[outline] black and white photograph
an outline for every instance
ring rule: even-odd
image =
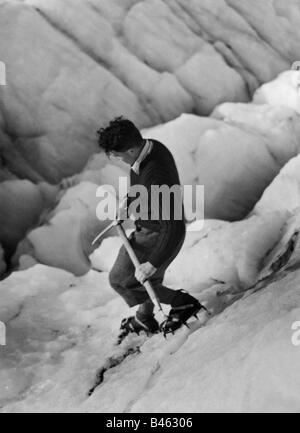
[[[0,414],[76,413],[100,415],[98,427],[106,431],[187,431],[202,426],[200,414],[300,413],[300,0],[0,0]]]

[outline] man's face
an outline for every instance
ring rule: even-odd
[[[126,164],[131,165],[134,163],[138,156],[141,151],[142,147],[143,146],[138,146],[129,149],[126,151],[121,152],[113,151],[110,152],[110,156]]]
[[[111,157],[119,161],[121,161],[127,164],[131,165],[132,163],[132,156],[127,152],[121,152],[111,151],[110,154]]]

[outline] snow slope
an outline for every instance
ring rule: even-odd
[[[278,78],[267,83],[262,86],[255,93],[253,99],[255,103],[262,104],[268,104],[274,106],[282,107],[284,106],[289,107],[300,113],[300,82],[299,71],[287,71],[287,72],[280,74]],[[296,88],[297,92],[294,92]]]
[[[298,157],[290,161],[266,191],[251,217],[240,222],[207,221],[202,233],[189,232],[184,248],[166,275],[166,282],[189,289],[208,307],[212,316],[202,313],[199,322],[194,322],[191,331],[184,328],[166,341],[159,335],[145,341],[145,337],[132,337],[116,349],[113,344],[121,318],[131,313],[123,302],[110,288],[108,282],[108,270],[114,257],[108,257],[107,252],[119,248],[115,238],[106,239],[98,251],[95,264],[103,268],[103,272],[91,271],[82,278],[58,269],[37,265],[25,271],[16,272],[0,283],[0,320],[7,325],[7,346],[0,347],[0,412],[165,412],[261,412],[300,412],[300,342],[297,324],[300,320],[300,214],[297,204],[297,189],[291,189],[284,207],[280,198],[270,209],[268,195],[288,189],[288,185],[298,180]],[[103,380],[91,397],[87,399],[87,392],[95,383],[96,373],[104,368]],[[134,353],[122,360],[129,349],[140,345],[140,353]]]
[[[300,189],[300,157],[298,156],[289,161],[282,169],[279,174],[265,191],[260,201],[255,206],[254,211],[257,215],[276,210],[285,210],[292,212],[300,208],[300,197],[299,193]]]
[[[121,317],[130,313],[124,303],[109,287],[107,272],[91,271],[83,277],[76,277],[68,272],[39,265],[25,271],[14,273],[0,284],[0,318],[7,326],[7,346],[0,348],[0,402],[1,412],[58,412],[62,411],[97,412],[144,412],[269,411],[300,411],[300,398],[299,347],[292,344],[292,324],[300,319],[300,250],[299,237],[295,236],[300,227],[300,214],[291,218],[287,216],[285,230],[277,226],[278,241],[270,254],[262,251],[253,289],[244,291],[229,280],[200,287],[204,276],[199,272],[198,291],[194,286],[194,294],[211,310],[212,318],[203,312],[199,322],[193,322],[192,331],[183,329],[165,342],[162,336],[158,335],[145,342],[144,337],[132,337],[117,350],[113,345]],[[122,354],[135,344],[141,345],[140,352],[128,356],[124,361],[110,369],[112,354],[120,359]],[[106,368],[103,382],[89,399],[86,392],[93,386],[96,372],[102,367]],[[268,237],[265,224],[256,240],[256,246],[265,245]],[[212,222],[207,234],[227,228]],[[232,253],[237,245],[229,242],[221,247]],[[248,248],[248,266],[256,248]],[[190,249],[190,259],[196,259],[199,253]],[[219,244],[212,238],[207,250]],[[239,223],[232,223],[238,236],[239,228]],[[192,272],[181,267],[181,271]]]

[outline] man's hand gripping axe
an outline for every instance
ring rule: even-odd
[[[93,240],[92,245],[94,245],[109,231],[113,228],[116,227],[118,234],[121,239],[124,246],[132,262],[137,269],[140,265],[140,263],[128,239],[124,228],[122,224],[124,222],[120,217],[116,217],[116,219],[106,228]],[[161,315],[163,320],[167,320],[167,316],[164,312],[157,296],[150,281],[144,281],[143,284],[151,300],[158,310]]]

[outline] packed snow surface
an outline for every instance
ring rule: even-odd
[[[185,260],[185,253],[195,265],[195,269],[181,267],[181,272],[193,276],[185,288],[190,289],[210,309],[211,317],[202,311],[199,321],[192,321],[191,329],[182,329],[165,341],[160,334],[149,339],[133,335],[116,348],[114,344],[121,318],[131,313],[123,302],[109,286],[107,272],[91,271],[81,278],[65,271],[41,265],[37,265],[25,271],[15,272],[0,284],[0,319],[7,325],[7,345],[0,348],[0,404],[2,412],[159,412],[300,411],[300,347],[296,345],[293,324],[300,320],[300,273],[298,267],[300,256],[299,240],[296,235],[300,226],[299,214],[284,217],[280,212],[273,221],[276,227],[270,232],[263,220],[257,225],[260,236],[254,234],[249,218],[248,239],[242,223],[230,223],[252,248],[245,249],[244,256],[248,257],[244,265],[253,276],[253,256],[257,260],[253,246],[269,245],[273,255],[263,250],[256,273],[256,283],[250,291],[238,284],[234,269],[227,273],[227,281],[210,281],[209,286],[202,270],[198,275],[198,287],[195,283],[197,276],[196,266],[204,251],[200,255],[188,243],[178,260]],[[221,249],[234,252],[236,244],[230,241],[230,233],[219,243],[213,233],[227,233],[229,223],[224,225],[211,221],[203,240],[210,239],[207,251],[214,245],[218,260],[222,263]],[[105,367],[103,380],[89,399],[87,393],[94,384],[96,373]],[[123,360],[122,355],[137,345],[140,349]],[[223,257],[224,270],[235,263]],[[174,274],[174,285],[180,281],[179,274]],[[121,360],[114,363],[111,357]]]
[[[48,216],[46,222],[30,232],[18,249],[21,271],[13,273],[0,283],[0,321],[6,325],[6,346],[0,346],[0,412],[250,412],[255,411],[278,412],[300,412],[300,289],[299,130],[297,112],[288,97],[281,106],[269,105],[260,95],[255,104],[224,104],[218,107],[209,119],[188,115],[148,131],[153,137],[161,138],[171,148],[185,182],[203,179],[208,187],[208,206],[213,215],[206,219],[203,229],[188,231],[183,248],[166,273],[165,282],[175,289],[183,288],[193,293],[210,311],[210,316],[203,311],[199,321],[192,321],[190,330],[183,328],[165,341],[160,334],[148,339],[143,336],[130,336],[119,348],[114,345],[121,319],[133,313],[109,286],[108,274],[121,242],[111,233],[94,252],[89,247],[93,232],[101,230],[103,225],[95,224],[95,193],[98,183],[124,172],[120,167],[105,168],[97,173],[95,158],[91,160],[83,174],[65,180],[53,211]],[[24,195],[32,198],[32,209],[42,208],[56,196],[56,191],[25,184]],[[102,381],[89,399],[87,393],[94,386],[97,372]],[[24,226],[33,217],[24,207]],[[222,170],[216,163],[216,154],[222,155]],[[225,212],[234,218],[220,219],[219,212]],[[4,272],[3,253],[0,247],[0,267]],[[21,200],[12,205],[12,209],[25,206]],[[188,145],[182,146],[180,136],[187,136]],[[245,219],[234,222],[228,221],[238,219],[239,211]],[[283,82],[288,83],[290,75],[282,75]],[[268,97],[267,87],[261,95]],[[8,186],[14,191],[14,180]],[[52,266],[64,266],[66,271]],[[37,258],[46,264],[37,264]],[[222,203],[215,199],[222,196]]]
[[[0,88],[0,277],[7,271],[7,258],[19,269],[0,283],[0,412],[7,412],[280,412],[300,412],[300,236],[300,155],[300,74],[290,70],[293,61],[300,58],[299,5],[296,0],[265,2],[254,0],[197,1],[125,0],[98,1],[60,0],[0,0],[0,57],[9,67],[8,85]],[[91,247],[92,238],[109,223],[96,219],[98,185],[113,184],[118,194],[117,178],[129,174],[122,165],[109,163],[103,154],[97,154],[96,130],[113,117],[124,113],[143,129],[143,136],[160,140],[173,152],[183,185],[205,185],[205,224],[201,230],[189,230],[181,252],[166,273],[165,282],[172,287],[188,289],[210,310],[210,316],[203,311],[199,320],[165,340],[159,334],[151,338],[131,335],[119,348],[114,345],[121,319],[132,313],[109,286],[108,274],[121,242],[112,231],[94,251]],[[89,399],[86,393],[94,386],[97,371],[101,382]],[[185,198],[187,217],[191,214],[191,199]],[[4,324],[6,328],[6,346],[2,345]]]

